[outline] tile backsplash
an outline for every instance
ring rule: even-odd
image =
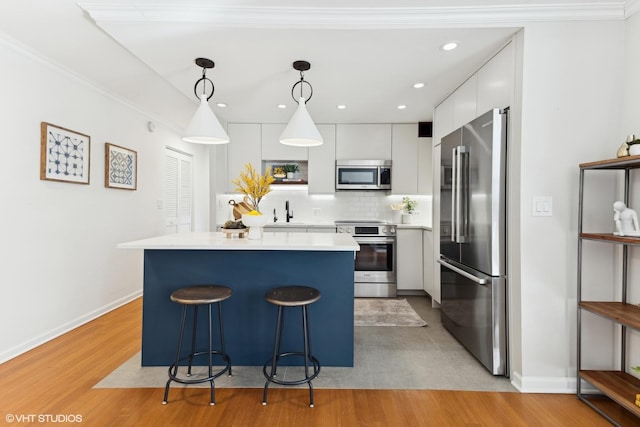
[[[368,191],[347,191],[324,195],[308,195],[305,186],[300,189],[274,189],[260,202],[260,212],[273,218],[274,208],[279,222],[285,222],[285,201],[289,201],[290,211],[293,211],[293,222],[305,222],[309,223],[330,222],[337,220],[382,220],[396,223],[400,223],[400,213],[392,210],[390,205],[401,203],[403,195],[388,195],[384,192]],[[418,203],[414,216],[413,222],[429,225],[432,223],[432,196],[408,195]],[[231,199],[242,201],[242,194],[217,194],[216,222],[220,224],[232,217],[231,210],[227,202]]]

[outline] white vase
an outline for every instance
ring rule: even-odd
[[[247,235],[247,239],[261,239],[263,234],[263,227],[268,223],[268,217],[265,215],[254,215],[242,214],[242,221],[245,226],[249,227],[249,231]]]
[[[295,175],[295,173],[293,172],[287,172],[286,177],[287,175],[287,179],[293,179]]]
[[[640,144],[633,144],[629,146],[629,155],[633,156],[638,155],[640,155]]]
[[[402,224],[411,224],[412,222],[412,214],[402,214]]]

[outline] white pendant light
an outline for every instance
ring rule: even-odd
[[[301,76],[300,81],[296,82],[292,88],[292,96],[298,103],[298,107],[280,137],[280,142],[285,145],[304,147],[318,146],[323,144],[323,139],[306,108],[306,102],[311,99],[313,92],[311,85],[304,78],[303,72],[310,69],[310,64],[306,61],[294,61],[293,68],[299,71]],[[311,91],[310,95],[307,99],[302,95],[302,91],[304,82],[308,85]],[[294,95],[294,91],[297,85],[300,85],[300,96],[297,101]]]
[[[194,92],[201,101],[194,115],[188,125],[182,140],[189,142],[203,144],[224,144],[229,142],[228,135],[209,106],[208,101],[213,95],[215,89],[212,81],[206,77],[206,69],[214,67],[214,62],[205,58],[197,58],[195,61],[198,66],[202,67],[203,71],[202,77],[194,84]],[[211,83],[212,91],[208,97],[206,94],[206,82]],[[200,82],[203,82],[203,93],[197,94],[197,87]]]

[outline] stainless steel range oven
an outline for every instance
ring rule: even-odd
[[[356,252],[354,277],[356,297],[395,297],[397,289],[396,260],[396,231],[395,226],[389,225],[382,221],[335,221],[338,233],[350,233],[360,246],[360,251]]]

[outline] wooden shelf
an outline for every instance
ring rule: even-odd
[[[628,244],[635,245],[640,245],[640,237],[622,236],[617,236],[610,233],[580,233],[580,238],[590,240],[599,240],[606,241],[614,243]]]
[[[640,307],[635,305],[618,302],[605,302],[581,301],[578,303],[580,308],[614,321],[620,324],[640,330]]]
[[[617,371],[606,371],[580,370],[580,377],[596,387],[606,395],[617,403],[640,418],[640,407],[635,405],[636,394],[640,394],[640,380],[633,376],[625,372]]]
[[[593,162],[583,163],[578,166],[582,169],[619,169],[636,168],[640,167],[640,155],[635,156],[628,156],[619,158],[603,160]]]

